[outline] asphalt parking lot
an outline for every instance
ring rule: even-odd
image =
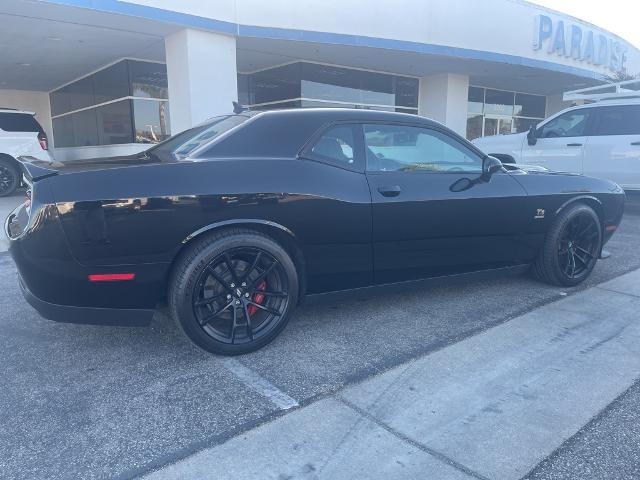
[[[525,276],[508,275],[496,278],[471,278],[443,284],[416,285],[383,293],[377,291],[350,297],[331,297],[299,308],[287,329],[275,342],[261,351],[229,361],[205,353],[190,344],[162,311],[156,315],[151,328],[119,328],[58,324],[42,319],[21,299],[12,262],[7,253],[0,253],[0,362],[4,365],[0,393],[0,470],[3,477],[19,479],[92,478],[131,478],[225,440],[283,414],[278,402],[250,387],[251,378],[262,379],[302,406],[405,362],[439,350],[568,295],[640,268],[640,198],[633,196],[622,225],[607,247],[612,257],[599,263],[589,281],[575,289],[564,290],[541,284]],[[530,475],[534,478],[555,478],[554,471],[570,471],[566,465],[576,461],[578,451],[612,423],[606,412]],[[623,411],[633,419],[635,415],[622,407],[633,389],[608,412]],[[237,452],[240,459],[251,452]]]

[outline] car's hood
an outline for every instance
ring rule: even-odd
[[[472,143],[481,149],[485,146],[495,145],[506,141],[511,142],[517,142],[526,138],[528,132],[520,132],[522,133],[505,134],[490,136],[482,137],[472,140]]]

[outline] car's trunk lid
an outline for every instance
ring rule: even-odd
[[[169,159],[163,159],[156,156],[151,156],[144,153],[128,156],[126,156],[77,160],[69,162],[47,161],[28,156],[22,156],[18,158],[26,178],[31,181],[36,181],[56,175],[74,173],[93,170],[99,170],[164,163],[172,163],[177,160]]]

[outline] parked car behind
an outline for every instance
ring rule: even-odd
[[[22,171],[17,158],[21,156],[28,156],[44,160],[52,161],[48,151],[48,138],[42,127],[36,119],[34,112],[21,111],[7,108],[0,108],[0,197],[11,195],[20,186],[22,178]]]
[[[529,132],[507,135],[499,135],[475,139],[473,143],[486,153],[499,159],[505,163],[516,163],[540,165],[554,171],[578,173],[616,182],[626,190],[640,190],[640,99],[627,99],[605,100],[590,104],[568,108],[554,115],[532,128]]]

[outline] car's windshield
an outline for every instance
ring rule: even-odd
[[[197,148],[209,142],[215,138],[246,121],[251,117],[244,115],[228,115],[214,118],[207,122],[180,133],[153,147],[145,152],[147,155],[166,156],[168,155],[179,158],[184,158]]]

